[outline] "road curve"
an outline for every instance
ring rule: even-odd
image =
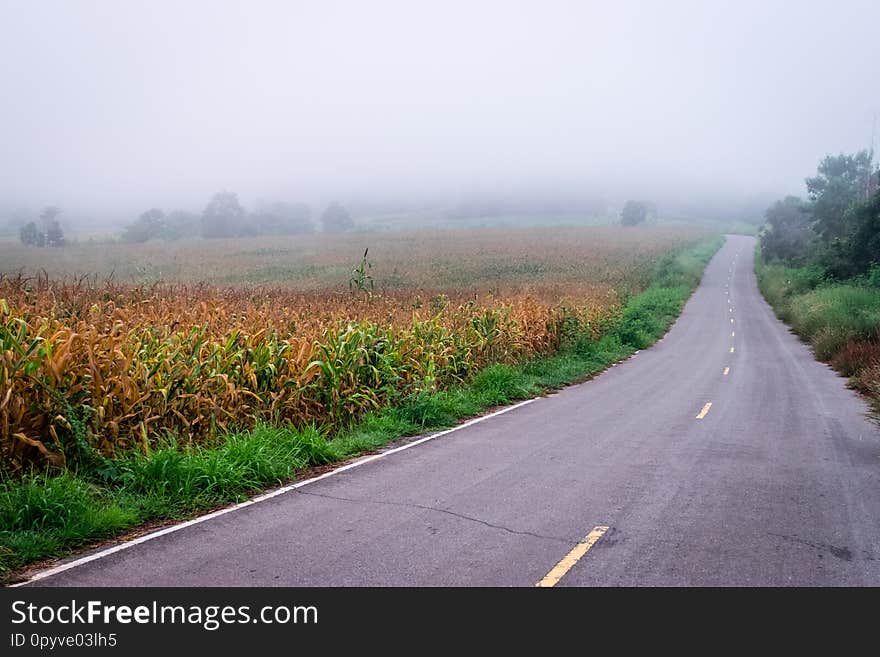
[[[533,586],[539,582],[560,586],[707,585],[880,585],[880,430],[866,418],[867,405],[777,320],[757,290],[753,267],[754,238],[729,236],[675,325],[661,342],[592,380],[498,416],[275,497],[35,581],[31,585],[114,586],[325,586],[396,585]]]

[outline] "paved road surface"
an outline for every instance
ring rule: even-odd
[[[632,585],[880,585],[880,430],[865,418],[868,407],[780,323],[758,293],[752,267],[753,238],[731,236],[712,262],[679,321],[661,342],[585,384],[260,503],[181,530],[35,582],[39,585],[324,585],[453,585],[532,586],[541,581],[559,586]]]

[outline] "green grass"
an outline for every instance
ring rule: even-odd
[[[77,547],[116,534],[150,520],[183,518],[195,512],[245,499],[252,493],[268,486],[290,480],[302,468],[338,460],[340,455],[313,426],[302,430],[261,426],[247,433],[227,435],[218,447],[180,450],[171,444],[148,455],[134,454],[115,461],[113,481],[99,481],[85,474],[66,472],[54,476],[41,473],[23,478],[0,481],[0,576],[13,568],[45,557],[58,555]]]
[[[759,288],[764,296],[778,312],[786,312],[789,300],[793,297],[814,290],[825,282],[824,270],[815,265],[804,267],[790,267],[777,263],[766,263],[756,252],[755,265]]]
[[[449,427],[464,419],[498,406],[527,399],[568,384],[584,380],[656,341],[665,333],[700,280],[704,267],[723,241],[719,236],[669,255],[658,264],[648,289],[628,300],[623,310],[598,341],[575,334],[556,355],[512,365],[497,364],[485,368],[464,385],[407,398],[397,405],[368,414],[359,423],[329,437],[316,427],[303,428],[260,426],[248,432],[219,437],[217,446],[183,449],[171,443],[146,455],[139,453],[113,460],[110,468],[97,472],[67,472],[53,476],[40,474],[0,481],[0,577],[10,578],[18,568],[47,557],[60,556],[72,550],[121,533],[146,522],[179,519],[229,503],[240,501],[259,491],[294,479],[306,467],[331,463],[380,448],[396,438]]]
[[[790,268],[779,264],[766,264],[758,258],[756,262],[756,270],[761,291],[774,308],[778,316],[792,327],[800,336],[814,347],[817,357],[823,360],[830,360],[850,342],[880,341],[880,288],[844,282],[826,282],[819,267]]]

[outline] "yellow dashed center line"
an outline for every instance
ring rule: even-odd
[[[604,534],[610,528],[607,526],[597,526],[561,560],[554,567],[545,577],[536,584],[536,587],[554,587],[560,580],[590,549]]]
[[[730,369],[729,367],[725,367],[723,371],[723,375],[726,376],[729,374]]]
[[[695,419],[703,419],[707,415],[709,411],[712,406],[712,402],[707,402],[703,407]]]
[[[735,332],[731,332],[731,337],[735,337]]]
[[[730,349],[730,353],[734,353],[735,349],[736,348],[732,347]]]

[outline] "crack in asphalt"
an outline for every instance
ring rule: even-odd
[[[354,499],[331,495],[304,491],[300,489],[294,489],[300,494],[354,503],[383,505],[414,508],[446,514],[461,519],[483,525],[487,527],[500,530],[517,535],[524,535],[557,542],[567,545],[577,544],[580,539],[573,539],[539,534],[523,530],[517,530],[446,509],[413,503],[386,501]]]

